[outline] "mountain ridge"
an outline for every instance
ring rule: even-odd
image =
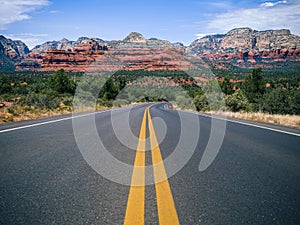
[[[200,55],[205,54],[226,53],[230,53],[238,51],[248,51],[252,50],[257,51],[273,50],[282,49],[293,49],[300,48],[300,37],[296,35],[291,34],[290,30],[286,29],[273,30],[269,30],[261,31],[253,30],[250,28],[247,27],[243,28],[236,28],[229,31],[225,34],[208,35],[198,39],[191,43],[188,47],[188,51],[193,54]],[[210,47],[213,45],[213,48]]]
[[[2,52],[8,57],[13,60],[20,60],[24,58],[30,51],[29,49],[25,43],[19,40],[14,40],[7,38],[2,35],[0,35],[0,51]]]
[[[6,57],[4,61],[10,60],[15,63],[17,70],[30,69],[54,70],[60,67],[69,70],[80,71],[95,60],[99,55],[110,54],[120,57],[134,64],[144,65],[141,68],[135,65],[133,68],[140,69],[150,66],[159,65],[170,62],[158,60],[151,52],[158,54],[158,48],[164,53],[164,59],[172,58],[170,49],[176,49],[183,54],[189,55],[193,55],[207,61],[219,63],[224,62],[243,68],[248,67],[265,67],[276,66],[276,63],[289,61],[300,62],[300,37],[291,33],[288,29],[258,31],[247,27],[233,29],[224,34],[219,34],[207,35],[192,42],[189,46],[184,46],[181,42],[172,43],[167,40],[162,40],[155,38],[146,38],[141,34],[137,32],[131,32],[122,40],[105,41],[99,38],[80,37],[75,41],[70,41],[65,38],[59,41],[49,41],[35,47],[30,51],[23,42],[10,40],[1,35],[0,38],[0,52],[2,52],[2,58]],[[142,60],[151,62],[145,64]],[[157,68],[166,68],[158,66]]]

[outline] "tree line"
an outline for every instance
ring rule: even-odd
[[[85,99],[89,99],[97,104],[108,107],[123,105],[138,101],[142,102],[151,101],[164,101],[175,102],[183,108],[193,108],[199,111],[218,110],[228,110],[236,112],[241,111],[254,112],[259,111],[274,114],[295,114],[300,115],[300,99],[299,78],[296,76],[291,80],[274,79],[266,78],[262,75],[262,70],[259,68],[254,70],[244,78],[243,82],[233,83],[229,76],[225,76],[222,80],[210,79],[205,84],[199,85],[193,78],[183,71],[144,71],[140,70],[132,71],[119,71],[109,77],[93,75],[91,80],[87,80],[83,79],[85,75],[80,73],[68,73],[63,70],[59,70],[54,73],[33,72],[29,75],[25,73],[15,74],[2,74],[0,77],[0,102],[14,101],[16,105],[24,106],[24,110],[41,109],[55,109],[63,107],[65,109],[71,110],[74,96],[76,92],[81,94]],[[106,79],[97,79],[100,77]]]

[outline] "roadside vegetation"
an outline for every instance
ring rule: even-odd
[[[0,122],[5,122],[36,118],[45,116],[72,113],[73,100],[75,92],[99,109],[129,105],[136,102],[163,101],[176,102],[179,108],[208,112],[214,111],[231,112],[230,116],[251,119],[257,119],[262,121],[289,124],[288,119],[279,120],[271,117],[280,114],[294,121],[292,125],[300,126],[299,122],[300,108],[300,79],[299,75],[263,76],[265,72],[258,68],[248,72],[244,77],[231,76],[223,71],[219,79],[199,81],[182,71],[119,71],[104,81],[95,75],[95,79],[85,81],[83,73],[66,73],[63,69],[56,72],[36,72],[32,71],[1,73],[0,78]],[[267,119],[261,119],[264,114]]]
[[[300,116],[298,115],[293,115],[285,114],[287,115],[276,114],[272,114],[260,112],[248,112],[242,111],[242,112],[222,111],[212,111],[211,114],[216,115],[221,117],[232,118],[237,118],[239,119],[252,120],[267,123],[279,124],[282,125],[294,127],[299,127],[300,125]]]
[[[60,70],[55,73],[21,72],[5,73],[0,76],[0,122],[19,121],[17,120],[31,119],[70,112],[71,110],[72,101],[76,86],[74,79],[76,77],[75,73],[71,79],[71,75],[67,74],[62,70]]]

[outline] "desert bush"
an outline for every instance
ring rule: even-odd
[[[225,110],[224,94],[223,93],[221,90],[221,89],[217,80],[210,80],[204,84],[202,88],[203,91],[209,105],[209,109],[212,110],[218,111],[221,110]]]
[[[129,104],[129,102],[127,100],[123,99],[118,99],[114,101],[113,104],[115,107],[119,107]]]
[[[209,109],[209,105],[207,100],[205,96],[206,95],[197,95],[193,100],[193,104],[194,104],[197,111],[208,111]]]
[[[191,99],[192,98],[187,97],[189,96],[180,95],[176,97],[176,102],[179,108],[180,107],[182,109],[193,109],[193,103]]]
[[[263,111],[266,112],[273,114],[295,114],[300,115],[300,91],[299,89],[295,89],[289,90],[282,87],[279,87],[272,89],[264,94],[262,104]]]
[[[227,109],[228,109],[234,112],[243,111],[247,111],[245,110],[249,109],[249,104],[248,100],[244,95],[242,92],[242,91],[239,90],[237,91],[231,95],[229,95],[225,96],[225,101]]]
[[[60,103],[60,98],[54,95],[50,94],[43,94],[31,93],[26,96],[25,96],[20,99],[19,103],[24,106],[32,106],[37,107],[43,109],[54,109],[59,107]]]

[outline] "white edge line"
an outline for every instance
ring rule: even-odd
[[[119,110],[123,110],[127,108],[116,108],[118,109],[113,109],[100,111],[96,111],[91,113],[75,116],[73,116],[65,118],[54,120],[52,120],[44,122],[32,124],[18,127],[12,128],[1,130],[0,129],[0,133],[4,133],[17,130],[29,128],[39,126],[48,124],[55,123],[59,122],[73,119],[78,118],[84,117],[92,115],[94,115],[110,111]]]
[[[45,122],[28,125],[24,126],[18,127],[2,130],[0,130],[0,133],[4,133],[17,130],[33,127],[59,122],[69,120],[76,118],[79,118],[87,116],[94,115],[110,111],[117,110],[122,110],[127,108],[117,108],[119,109],[114,109],[101,111],[90,113],[82,115],[74,116],[69,117],[56,120],[53,120]],[[195,114],[200,116],[207,117],[215,119],[224,120],[230,122],[259,128],[273,131],[291,135],[298,136],[300,137],[300,134],[289,132],[277,129],[271,128],[253,124],[237,121],[214,116],[207,115],[199,113],[189,111],[181,110],[177,110],[180,111]]]
[[[215,119],[224,120],[229,122],[236,123],[249,126],[255,127],[259,128],[273,131],[282,133],[296,136],[300,137],[300,134],[295,133],[281,130],[267,127],[262,126],[249,123],[237,121],[225,118],[218,117],[214,116],[207,115],[200,113],[188,111],[183,110],[179,110],[179,111],[186,112],[194,114],[205,117],[207,117]]]

